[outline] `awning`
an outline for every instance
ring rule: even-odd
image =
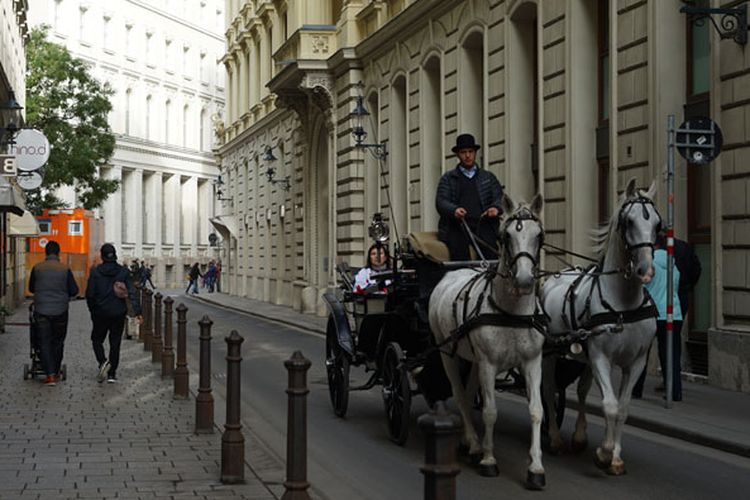
[[[10,214],[9,221],[9,228],[8,235],[15,237],[23,237],[38,236],[39,234],[38,224],[34,216],[29,211],[24,211],[22,216],[18,216],[14,214]]]
[[[223,239],[228,240],[230,236],[234,236],[236,239],[239,235],[238,230],[238,221],[236,216],[232,215],[219,215],[209,220],[221,235]]]
[[[16,187],[8,183],[7,180],[0,180],[0,212],[9,212],[19,216],[23,215],[26,207],[25,206],[24,198]],[[4,179],[1,176],[0,179]]]

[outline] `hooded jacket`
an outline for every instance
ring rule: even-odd
[[[126,299],[117,298],[114,291],[114,282],[119,281],[125,283],[128,291],[128,298],[136,315],[141,315],[141,308],[129,270],[115,262],[105,262],[92,269],[88,281],[86,292],[87,304],[92,317],[112,318],[126,315],[127,311]]]

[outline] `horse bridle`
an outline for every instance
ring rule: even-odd
[[[530,259],[535,270],[539,265],[541,249],[544,243],[544,233],[543,228],[537,237],[538,243],[536,255],[523,251],[516,253],[510,260],[510,249],[508,243],[507,230],[511,223],[516,222],[516,231],[519,232],[523,230],[523,221],[534,221],[542,225],[538,217],[534,215],[532,211],[525,207],[513,214],[505,220],[498,236],[499,242],[504,251],[505,269],[510,270],[517,262],[520,258],[525,257]]]
[[[619,232],[629,256],[629,262],[628,267],[632,269],[635,250],[646,247],[651,249],[652,254],[655,248],[654,242],[650,241],[646,241],[635,243],[629,242],[627,231],[629,222],[627,217],[630,212],[636,205],[640,205],[644,219],[649,220],[651,215],[648,209],[649,204],[653,208],[657,218],[658,218],[657,233],[661,230],[662,224],[662,220],[652,200],[643,196],[639,196],[628,200],[621,207],[618,215],[617,230]]]

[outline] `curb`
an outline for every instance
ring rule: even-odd
[[[748,458],[750,458],[750,446],[736,443],[728,440],[699,433],[691,430],[683,429],[667,425],[661,422],[629,414],[625,424],[631,426],[684,441]],[[586,413],[604,418],[601,407],[587,403],[586,406]],[[577,411],[579,407],[577,400],[569,397],[567,399],[567,408],[573,410]]]

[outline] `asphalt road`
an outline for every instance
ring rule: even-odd
[[[224,337],[234,328],[244,336],[242,375],[243,421],[277,457],[285,457],[286,449],[287,374],[282,362],[298,349],[313,363],[308,375],[310,393],[308,397],[308,478],[317,491],[330,500],[372,500],[421,499],[423,480],[420,470],[425,445],[415,420],[428,409],[420,396],[413,399],[411,436],[403,448],[389,442],[379,388],[351,393],[347,419],[339,419],[333,413],[329,404],[324,363],[324,341],[321,336],[208,305],[185,297],[181,298],[189,308],[189,353],[193,369],[197,370],[198,332],[195,322],[206,313],[214,320],[212,361],[214,373],[224,373],[226,365]],[[495,430],[495,452],[500,470],[498,478],[483,478],[468,464],[464,463],[458,479],[457,498],[464,500],[509,499],[536,497],[583,499],[659,499],[747,498],[750,490],[750,460],[633,428],[626,428],[623,444],[623,455],[628,473],[621,477],[610,477],[599,471],[592,463],[593,444],[584,454],[555,456],[544,454],[547,484],[546,492],[529,492],[523,486],[530,436],[528,412],[524,401],[514,396],[506,396],[498,401],[499,415]],[[602,419],[589,417],[589,443],[599,443],[602,437]],[[564,429],[568,437],[572,431],[573,416],[568,413]],[[352,368],[353,380],[362,380],[366,377],[361,369]],[[477,411],[474,422],[482,421]]]

